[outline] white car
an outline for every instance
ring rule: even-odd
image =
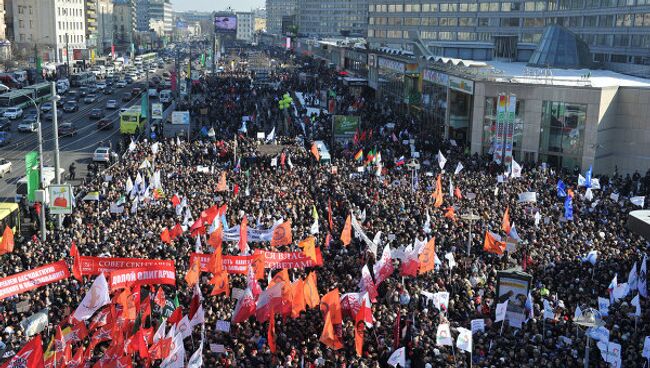
[[[23,110],[21,108],[15,107],[10,107],[4,112],[3,116],[12,120],[15,120],[21,118],[23,114]]]
[[[96,84],[97,89],[103,91],[107,86],[107,84],[103,82],[100,82]]]
[[[19,132],[35,132],[38,128],[38,126],[36,122],[26,122],[24,121],[19,124],[17,128]]]
[[[117,82],[116,85],[119,88],[123,88],[127,86],[127,82],[125,80],[121,80]]]
[[[108,100],[106,103],[106,109],[117,109],[118,105],[116,100]]]
[[[96,162],[102,162],[106,163],[110,161],[110,149],[107,147],[99,147],[94,151],[93,156],[93,161]]]
[[[0,158],[0,177],[4,177],[7,173],[11,173],[12,167],[12,163],[9,161],[3,158]]]

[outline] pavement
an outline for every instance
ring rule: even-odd
[[[123,93],[130,92],[134,86],[133,84],[123,88],[114,88],[113,95],[104,95],[98,91],[98,100],[88,105],[80,98],[78,111],[71,113],[64,113],[58,121],[59,125],[64,122],[71,122],[77,129],[77,136],[59,137],[60,167],[67,170],[62,178],[62,184],[68,182],[74,185],[81,183],[81,179],[85,177],[87,172],[87,165],[92,162],[92,154],[102,140],[106,146],[110,140],[115,151],[120,140],[119,123],[119,108],[133,105],[140,102],[140,96],[125,103],[121,101]],[[19,179],[25,176],[25,154],[31,151],[38,151],[37,132],[29,133],[18,132],[17,127],[23,119],[18,119],[12,122],[11,133],[14,139],[9,145],[0,148],[0,156],[12,162],[12,172],[0,180],[0,202],[15,202],[16,185]],[[44,166],[54,166],[54,137],[53,122],[42,120]],[[94,108],[102,108],[106,114],[104,118],[110,119],[114,122],[112,130],[97,130],[96,121],[89,118],[90,111]],[[72,181],[67,180],[69,165],[75,161],[76,171],[76,180]],[[111,99],[118,101],[118,109],[112,110],[105,110],[106,101]],[[142,79],[135,82],[139,84],[146,84],[146,80]]]

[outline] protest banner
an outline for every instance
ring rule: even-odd
[[[37,268],[19,273],[0,279],[0,300],[29,291],[48,284],[68,278],[71,275],[67,265],[64,260],[48,264]]]
[[[223,255],[222,258],[223,269],[232,274],[246,274],[249,266],[253,264],[255,257],[254,255],[240,256]],[[198,258],[200,263],[200,268],[202,272],[208,272],[207,265],[209,261],[211,254],[195,253],[190,253],[190,264],[193,264],[195,258]]]
[[[323,262],[322,256],[320,248],[315,248],[316,258],[316,262],[302,252],[271,252],[257,249],[254,253],[254,255],[261,255],[264,262],[264,268],[272,269],[295,268],[302,268],[322,266]]]
[[[175,285],[176,281],[175,268],[173,264],[170,266],[166,265],[116,270],[110,273],[110,281],[109,283],[111,291],[127,287],[131,287],[139,285],[156,285],[160,284],[171,285]]]
[[[79,256],[77,261],[80,262],[81,271],[83,275],[97,275],[101,273],[109,273],[117,270],[147,267],[160,267],[165,266],[170,267],[174,267],[174,260],[168,260],[147,259],[131,258],[96,257],[84,256]]]

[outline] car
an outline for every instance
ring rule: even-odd
[[[134,82],[135,78],[130,75],[127,75],[124,80],[126,81],[126,83],[130,84]]]
[[[106,103],[106,109],[117,109],[118,105],[117,101],[115,100],[108,100]]]
[[[53,108],[53,106],[51,102],[45,102],[40,106],[40,110],[42,113],[46,113],[52,110]]]
[[[9,119],[4,117],[0,117],[0,131],[10,131],[11,129],[12,124],[10,120]]]
[[[119,88],[123,88],[127,86],[128,84],[126,80],[122,79],[123,80],[119,80],[115,85]]]
[[[142,89],[139,87],[134,87],[131,92],[132,97],[136,97],[140,95],[142,93]]]
[[[104,117],[104,115],[105,115],[103,110],[99,108],[95,108],[93,109],[92,109],[89,115],[89,118],[94,120],[98,120]]]
[[[22,121],[25,122],[32,123],[32,122],[34,123],[38,121],[38,115],[36,112],[32,111],[31,111],[25,115],[24,116]]]
[[[84,97],[89,93],[89,89],[86,87],[82,87],[78,89],[79,96]]]
[[[154,68],[150,68],[148,71],[149,74],[154,74],[156,73],[156,69]]]
[[[127,102],[131,100],[132,96],[132,94],[130,93],[124,93],[122,96],[122,100],[123,102]]]
[[[106,147],[99,147],[94,151],[93,156],[93,161],[96,162],[101,162],[106,163],[110,161],[110,148]]]
[[[22,108],[16,107],[10,107],[5,110],[3,116],[12,120],[15,120],[20,118],[23,116],[23,112]]]
[[[11,172],[12,168],[12,163],[6,159],[4,158],[0,158],[0,177],[4,177],[6,174]]]
[[[103,90],[103,94],[106,95],[112,95],[114,91],[112,87],[107,87]]]
[[[97,96],[94,94],[88,94],[84,99],[84,103],[89,104],[93,103],[97,101]]]
[[[12,137],[11,133],[8,132],[0,131],[0,146],[4,146],[12,142]]]
[[[44,119],[47,121],[53,121],[53,117],[54,115],[52,110],[44,115]],[[57,110],[57,119],[61,119],[62,117],[62,112],[59,110]]]
[[[102,91],[107,87],[107,83],[103,82],[100,82],[96,84],[97,89]]]
[[[102,130],[108,130],[113,128],[114,124],[112,120],[106,119],[100,119],[97,123],[97,129]]]
[[[73,136],[77,135],[77,130],[75,126],[71,123],[66,122],[59,125],[58,130],[58,135],[61,137],[69,136]]]
[[[62,108],[65,102],[63,98],[58,98],[56,101],[57,108]]]
[[[19,132],[35,132],[38,128],[38,124],[35,122],[21,122],[18,126],[17,128]]]
[[[77,101],[73,100],[70,100],[66,102],[63,107],[63,110],[68,113],[70,112],[74,112],[79,110],[79,107]]]

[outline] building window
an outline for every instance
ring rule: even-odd
[[[542,107],[541,132],[539,151],[541,153],[548,154],[548,161],[551,165],[559,167],[572,168],[576,166],[580,166],[582,155],[584,140],[584,132],[586,120],[587,105],[553,101],[543,101]]]
[[[490,150],[493,146],[496,136],[496,120],[497,114],[496,110],[498,98],[496,97],[486,97],[485,104],[485,111],[483,127],[482,141],[483,151],[484,153],[491,152]],[[515,159],[519,159],[522,146],[522,141],[525,117],[525,101],[517,99],[514,125],[513,140],[513,154]]]
[[[617,27],[628,27],[632,25],[632,15],[630,14],[623,14],[621,15],[617,15],[616,18],[616,23]]]

